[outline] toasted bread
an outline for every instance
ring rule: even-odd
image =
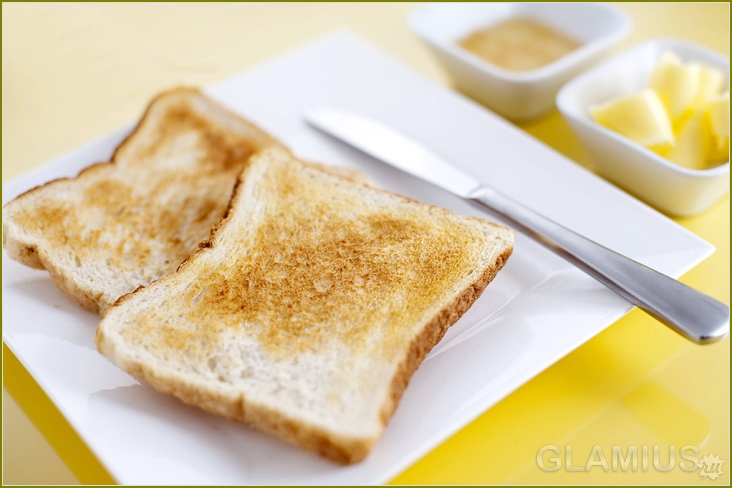
[[[513,232],[503,227],[342,179],[294,159],[288,152],[274,148],[255,155],[239,179],[227,213],[206,244],[183,263],[177,271],[120,299],[105,315],[96,332],[97,349],[127,372],[150,383],[153,387],[203,409],[253,426],[341,463],[355,463],[367,455],[389,421],[414,371],[448,328],[474,303],[508,258],[513,248]]]
[[[210,235],[210,230],[224,215],[236,180],[253,153],[263,148],[282,145],[263,131],[194,89],[178,88],[161,94],[151,104],[136,129],[116,150],[110,162],[91,165],[74,178],[56,180],[28,191],[6,205],[3,210],[3,244],[11,258],[31,267],[48,270],[57,285],[82,307],[102,314],[118,297],[171,272]],[[346,177],[363,178],[357,171],[334,169]]]
[[[161,94],[152,102],[136,129],[116,150],[110,162],[96,164],[84,169],[76,178],[56,180],[29,191],[4,206],[3,243],[10,257],[28,266],[48,270],[57,285],[81,306],[92,311],[103,312],[120,296],[171,272],[203,241],[209,237],[212,226],[222,218],[227,207],[236,179],[246,165],[250,155],[265,147],[279,144],[275,139],[194,89],[179,88]]]

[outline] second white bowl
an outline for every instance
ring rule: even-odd
[[[690,42],[678,39],[656,39],[633,47],[582,74],[565,85],[557,95],[557,106],[593,159],[600,175],[667,214],[679,216],[690,216],[705,210],[729,192],[730,162],[712,168],[701,170],[688,169],[675,164],[594,121],[588,111],[589,107],[619,97],[632,94],[646,87],[651,71],[664,52],[671,51],[678,55],[684,62],[693,61],[701,62],[721,70],[726,77],[725,86],[729,90],[729,59],[709,49]]]

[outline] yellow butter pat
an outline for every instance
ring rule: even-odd
[[[691,62],[690,65],[698,66],[699,76],[697,92],[695,102],[697,105],[701,106],[714,97],[720,94],[724,84],[724,74],[719,70],[701,63]]]
[[[662,151],[674,143],[674,136],[669,118],[662,102],[657,94],[648,88],[638,93],[610,101],[597,106],[590,107],[590,113],[598,123],[646,147],[650,147]]]
[[[662,55],[655,67],[650,77],[648,86],[657,93],[668,111],[670,119],[674,121],[690,109],[697,99],[701,69],[699,64],[684,64],[675,54],[668,52]]]
[[[704,169],[708,167],[708,158],[713,139],[709,125],[706,121],[704,109],[697,109],[680,126],[676,135],[675,143],[669,152],[665,154],[666,158],[679,165],[691,169]]]

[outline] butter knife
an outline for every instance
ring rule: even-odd
[[[632,304],[643,310],[684,337],[698,344],[709,344],[726,337],[729,332],[729,306],[682,283],[588,239],[512,200],[455,167],[419,143],[378,122],[362,116],[338,110],[324,108],[307,113],[306,120],[313,126],[388,164],[446,190],[503,219],[512,227],[529,236],[583,271]]]

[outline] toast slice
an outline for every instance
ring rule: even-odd
[[[91,165],[74,178],[56,180],[28,191],[6,205],[3,210],[3,244],[11,258],[33,268],[48,270],[57,285],[83,308],[102,313],[120,296],[171,272],[210,235],[211,228],[222,218],[227,207],[237,178],[254,152],[270,146],[282,146],[279,142],[257,127],[208,98],[196,89],[179,88],[161,94],[152,102],[136,129],[116,150],[110,162]],[[331,168],[343,177],[366,181],[362,173],[344,168]]]
[[[179,88],[161,94],[153,100],[134,132],[117,148],[110,162],[95,164],[85,169],[75,178],[55,180],[24,193],[3,208],[3,244],[11,258],[31,267],[48,270],[57,285],[83,308],[102,313],[120,296],[171,272],[209,236],[211,229],[224,215],[236,180],[252,154],[263,148],[280,144],[273,137],[205,96],[196,89]]]
[[[296,160],[287,152],[274,147],[254,156],[239,180],[226,216],[212,234],[212,238],[173,273],[120,299],[105,315],[96,332],[97,349],[133,376],[146,380],[155,388],[208,411],[246,423],[341,463],[362,461],[382,433],[415,369],[447,329],[471,306],[507,260],[513,249],[513,230],[339,178]]]

